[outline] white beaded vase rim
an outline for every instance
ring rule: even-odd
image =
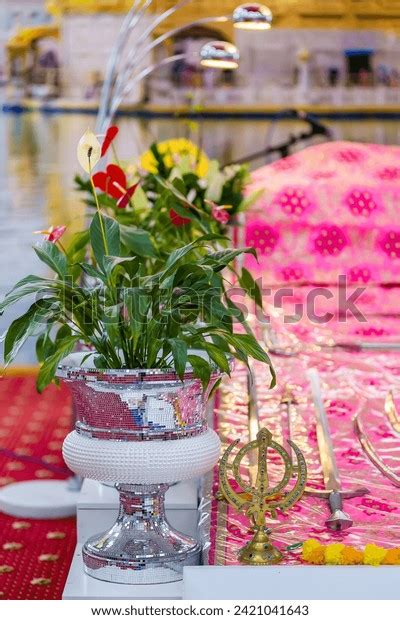
[[[158,381],[171,381],[181,383],[188,380],[199,379],[195,375],[193,371],[188,369],[181,378],[173,369],[99,369],[95,367],[82,367],[78,366],[58,365],[56,375],[58,378],[88,381],[98,380],[103,381],[114,381],[117,379],[139,381],[137,382],[157,380]],[[221,374],[215,370],[211,375],[210,380],[215,378]]]

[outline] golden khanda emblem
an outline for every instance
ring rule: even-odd
[[[260,565],[267,565],[279,563],[283,557],[280,551],[270,543],[269,538],[270,531],[266,526],[265,517],[268,513],[276,520],[278,510],[284,512],[293,506],[301,497],[305,489],[307,478],[307,466],[302,452],[292,441],[288,441],[297,459],[297,465],[294,465],[288,452],[279,444],[273,440],[270,431],[264,428],[258,432],[256,440],[252,441],[241,448],[230,465],[229,461],[230,455],[240,440],[237,440],[228,447],[221,460],[219,468],[220,490],[225,499],[239,511],[243,511],[251,521],[255,533],[251,541],[242,548],[238,555],[239,561],[245,564]],[[258,450],[256,481],[254,487],[244,481],[240,472],[240,466],[245,456],[254,450]],[[270,486],[268,471],[268,448],[278,453],[283,460],[284,472],[281,481],[273,486]],[[238,493],[233,490],[228,477],[228,471],[231,471],[235,480],[243,493]],[[288,485],[295,472],[297,479],[293,487],[287,491],[283,491]]]

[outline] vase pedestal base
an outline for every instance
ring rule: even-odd
[[[169,524],[165,516],[164,497],[168,485],[124,485],[117,485],[120,495],[120,510],[116,523],[108,531],[90,538],[83,547],[82,554],[86,573],[92,577],[108,582],[133,585],[166,583],[183,580],[183,566],[194,566],[200,563],[201,548],[198,542],[190,537],[176,531]]]

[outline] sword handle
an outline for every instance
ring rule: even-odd
[[[343,511],[343,505],[341,493],[338,491],[332,491],[329,496],[328,500],[331,511],[331,516],[327,519],[325,523],[330,530],[339,531],[347,529],[352,526],[353,522],[349,515]]]

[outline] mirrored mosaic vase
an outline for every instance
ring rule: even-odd
[[[92,368],[61,365],[56,375],[69,384],[72,393],[76,419],[75,429],[65,440],[63,450],[65,461],[75,474],[103,482],[115,483],[120,495],[120,508],[117,520],[110,530],[90,538],[83,547],[84,570],[92,577],[110,582],[130,584],[156,584],[181,580],[184,566],[199,564],[201,548],[197,541],[173,529],[167,521],[164,504],[165,493],[170,485],[180,481],[198,478],[211,469],[218,461],[220,444],[217,434],[207,426],[206,406],[209,394],[219,376],[213,376],[207,390],[202,389],[201,381],[188,372],[182,382],[173,371],[149,370],[100,370]]]

